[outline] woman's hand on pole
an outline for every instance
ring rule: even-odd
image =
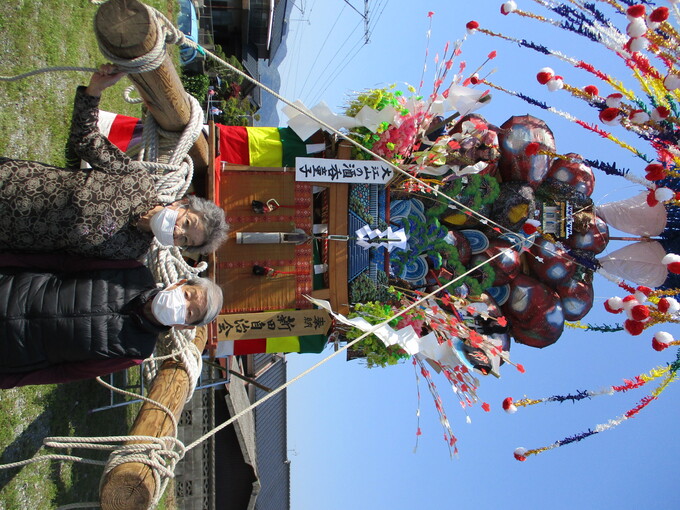
[[[94,97],[100,97],[103,90],[113,85],[126,75],[126,73],[117,71],[116,67],[112,64],[104,64],[99,67],[99,70],[92,75],[90,82],[86,90],[87,94]]]

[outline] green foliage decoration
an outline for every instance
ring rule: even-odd
[[[471,209],[479,212],[483,206],[493,203],[498,197],[500,193],[500,186],[498,182],[495,178],[488,175],[471,174],[466,176],[455,179],[442,193],[448,197],[455,199],[463,197],[473,199],[467,206]],[[427,210],[427,217],[438,217],[442,215],[452,203],[442,196],[438,196],[437,204]]]
[[[368,106],[373,109],[379,111],[383,109],[387,106],[392,106],[403,115],[409,114],[408,110],[399,104],[399,99],[403,94],[401,91],[395,90],[397,84],[392,84],[389,88],[370,89],[360,93],[350,100],[345,111],[345,115],[352,117],[356,116],[364,106]],[[384,122],[377,128],[376,134],[364,127],[356,128],[348,135],[364,147],[370,150],[373,146],[380,138],[380,134],[389,128],[389,124]],[[371,156],[353,146],[352,147],[352,159],[365,160],[371,159]]]
[[[387,346],[375,335],[371,334],[353,346],[354,349],[363,353],[367,364],[368,368],[380,367],[384,367],[397,364],[402,360],[410,358],[410,355],[397,346]],[[393,315],[395,311],[391,305],[375,301],[364,303],[358,303],[354,305],[354,310],[349,314],[349,318],[359,317],[363,318],[373,325],[381,323]],[[349,342],[359,337],[365,333],[356,328],[353,328],[345,334]],[[398,317],[388,322],[389,326],[396,328],[399,322],[403,320],[403,317]]]
[[[373,301],[387,302],[393,300],[395,296],[387,285],[388,280],[387,275],[384,271],[377,271],[377,283],[372,280],[365,271],[350,282],[349,286],[350,302],[355,303],[361,303]]]
[[[222,110],[222,114],[215,116],[215,119],[219,122],[226,125],[241,126],[245,126],[250,125],[250,118],[256,118],[253,116],[254,110],[248,98],[230,97],[229,98],[218,103],[218,108]]]

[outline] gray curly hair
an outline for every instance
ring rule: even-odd
[[[187,251],[203,254],[207,254],[216,250],[226,239],[229,230],[229,226],[226,222],[224,211],[212,201],[191,195],[185,197],[188,201],[187,207],[192,211],[200,215],[203,219],[205,229],[206,239],[204,243],[200,245],[187,248]]]
[[[201,277],[197,277],[187,281],[185,285],[190,285],[199,287],[204,289],[206,297],[206,305],[205,312],[201,318],[190,325],[193,326],[203,326],[210,323],[216,318],[223,306],[223,296],[222,289],[210,279]]]

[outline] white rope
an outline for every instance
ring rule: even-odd
[[[174,469],[178,461],[184,457],[186,450],[182,442],[173,437],[167,436],[158,438],[150,436],[103,436],[101,437],[46,437],[43,441],[43,446],[48,448],[63,449],[79,449],[111,452],[108,461],[93,460],[73,455],[53,454],[47,454],[17,462],[0,465],[0,469],[10,469],[46,461],[66,461],[99,466],[104,466],[104,475],[122,463],[131,462],[141,463],[150,467],[155,483],[153,502],[151,508],[155,508],[170,479],[174,477]],[[91,502],[64,505],[57,510],[63,510],[79,508],[98,508],[100,504]],[[134,441],[134,444],[118,444]]]
[[[190,119],[184,130],[180,134],[161,130],[151,115],[146,115],[143,132],[143,149],[140,153],[140,157],[144,158],[143,165],[147,168],[154,179],[156,189],[159,200],[166,203],[173,202],[183,197],[190,186],[194,171],[193,160],[188,156],[188,152],[201,134],[202,126],[202,112],[200,104],[194,97],[188,94],[186,96],[190,104]],[[165,163],[158,162],[160,142],[159,137],[163,137],[173,143],[174,147],[169,156],[169,161]]]
[[[129,85],[124,89],[123,94],[125,101],[131,104],[139,104],[143,103],[143,99],[140,97],[134,97],[134,99],[131,95],[132,91],[136,90],[136,87],[133,85]]]
[[[81,72],[95,72],[99,70],[95,68],[85,67],[61,66],[55,67],[46,67],[38,69],[18,75],[12,76],[0,76],[0,81],[5,82],[10,82],[22,80],[32,76],[44,73],[65,71],[74,72],[72,71]]]

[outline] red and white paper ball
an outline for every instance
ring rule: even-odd
[[[645,297],[649,297],[653,291],[654,290],[650,288],[651,287],[639,285],[641,286],[636,287],[635,292],[639,293]],[[640,301],[644,301],[643,300],[638,297],[639,302]]]
[[[657,307],[658,307],[659,311],[663,313],[674,314],[680,310],[680,304],[675,298],[669,297],[664,297],[659,299]]]
[[[541,226],[541,222],[534,219],[530,218],[525,221],[522,227],[522,231],[527,235],[531,235],[537,232],[538,228]]]
[[[606,310],[610,313],[617,314],[623,312],[623,300],[619,297],[615,296],[608,299],[604,302],[604,306]]]
[[[564,86],[563,77],[558,75],[556,75],[546,84],[549,91],[552,92],[559,90],[561,90]]]
[[[507,15],[517,10],[517,4],[513,0],[509,0],[501,5],[501,12],[503,15]]]
[[[474,20],[470,20],[466,25],[466,29],[468,34],[472,34],[476,32],[479,27],[479,23]]]
[[[514,455],[515,459],[522,462],[526,460],[526,455],[527,449],[523,447],[520,447],[516,448],[513,455]]]
[[[675,274],[680,274],[680,255],[675,254],[673,253],[669,253],[663,257],[662,262],[667,268],[671,272]]]
[[[634,21],[638,19],[642,19],[644,20],[646,12],[646,7],[642,4],[637,4],[629,7],[626,12],[626,16],[629,21]]]
[[[635,18],[627,25],[626,30],[627,35],[633,38],[639,38],[647,32],[647,26],[644,17]]]
[[[665,202],[671,200],[675,198],[675,192],[669,188],[663,187],[655,189],[655,198],[661,202]]]
[[[607,125],[614,126],[620,124],[621,112],[618,108],[610,107],[600,111],[599,116],[600,121]]]
[[[606,105],[611,108],[618,108],[621,104],[623,98],[623,94],[621,93],[613,93],[609,95],[608,95],[605,101]]]
[[[680,75],[675,74],[671,73],[666,76],[663,83],[665,88],[670,91],[674,90],[680,87]]]
[[[647,24],[649,28],[653,30],[657,28],[660,24],[668,19],[669,15],[669,11],[667,7],[658,7],[647,16]]]
[[[670,110],[666,107],[662,106],[658,106],[652,110],[651,115],[652,120],[659,122],[660,121],[668,118],[670,114]]]
[[[638,304],[625,311],[628,317],[634,321],[643,322],[649,319],[650,313],[649,309],[646,305]]]
[[[669,347],[669,344],[674,341],[673,337],[670,333],[659,331],[654,336],[652,341],[652,345],[653,349],[657,351],[661,351]]]
[[[629,116],[629,120],[633,123],[637,124],[641,124],[646,122],[650,120],[650,115],[643,110],[639,109],[635,109],[630,112]]]
[[[624,330],[633,336],[637,336],[641,334],[644,329],[644,323],[630,319],[627,319],[624,323]]]
[[[632,53],[645,51],[648,47],[649,43],[646,37],[631,37],[625,47]]]
[[[549,67],[545,67],[540,69],[536,76],[537,80],[540,84],[545,85],[555,76],[554,70]]]
[[[512,397],[508,397],[503,400],[502,405],[503,409],[507,412],[511,414],[515,413],[517,411],[517,407],[514,405]]]
[[[627,311],[631,309],[631,308],[640,304],[639,302],[634,295],[628,295],[622,299],[622,305],[623,309]]]
[[[645,169],[645,174],[646,172],[645,179],[652,181],[656,181],[664,179],[667,175],[665,169],[663,165],[659,163],[650,163]]]
[[[599,96],[599,89],[594,85],[586,85],[583,90],[588,94],[594,96]]]
[[[647,196],[647,202],[650,207],[654,207],[660,202],[665,202],[671,200],[675,198],[675,192],[667,188],[663,187],[650,190]]]

